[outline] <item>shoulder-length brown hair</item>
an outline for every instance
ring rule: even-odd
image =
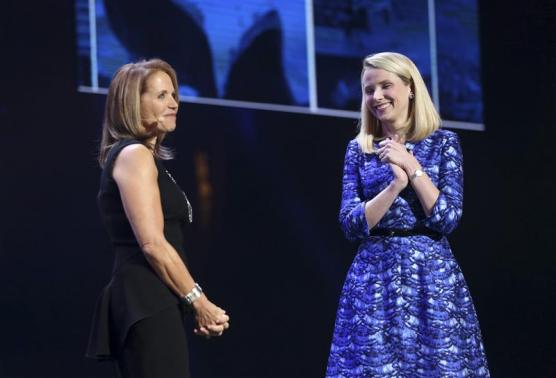
[[[146,141],[150,137],[143,126],[140,112],[141,96],[146,91],[146,81],[155,72],[162,71],[169,75],[173,84],[176,95],[176,100],[179,104],[177,76],[174,69],[165,61],[158,59],[150,59],[124,65],[118,69],[114,75],[109,88],[106,101],[101,142],[99,150],[98,159],[100,166],[104,167],[108,154],[113,146],[118,142],[125,139],[135,139],[141,141],[146,146],[151,149],[156,157],[167,160],[173,157],[172,151],[161,145],[166,134],[159,135],[154,146],[149,145]]]
[[[394,52],[384,52],[370,55],[363,60],[362,77],[368,68],[382,69],[398,76],[405,84],[410,86],[415,97],[410,101],[409,116],[403,131],[407,141],[418,141],[424,139],[440,127],[441,120],[435,108],[426,86],[419,71],[413,62],[407,56]],[[359,133],[356,139],[364,152],[369,153],[373,152],[373,138],[383,138],[380,121],[370,112],[365,103],[364,95],[362,95],[361,116],[359,123]]]

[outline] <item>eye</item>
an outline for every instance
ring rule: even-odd
[[[375,91],[374,90],[373,88],[366,88],[365,91],[365,93],[370,95],[371,94]]]
[[[393,86],[392,85],[391,83],[385,83],[383,86],[384,89],[387,89]]]
[[[158,99],[162,99],[161,100],[165,98],[166,97],[166,93],[164,92],[163,92],[158,95]]]

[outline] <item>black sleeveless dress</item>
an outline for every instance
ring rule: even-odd
[[[137,242],[124,210],[118,187],[112,176],[113,164],[120,151],[128,145],[141,143],[135,139],[119,141],[110,151],[104,168],[101,174],[98,204],[102,220],[111,240],[115,256],[112,278],[99,297],[93,317],[93,323],[86,353],[87,357],[98,359],[116,359],[129,330],[134,323],[151,316],[171,306],[176,306],[181,299],[171,291],[158,276],[147,261]],[[185,263],[185,258],[183,246],[183,227],[191,221],[191,209],[185,195],[166,170],[159,159],[155,159],[158,172],[158,182],[164,219],[164,234],[167,240],[176,250]]]

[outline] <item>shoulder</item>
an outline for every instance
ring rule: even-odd
[[[356,138],[354,138],[348,142],[347,149],[347,153],[356,154],[361,154],[362,152],[361,146]]]
[[[439,128],[427,137],[428,138],[436,139],[439,140],[456,139],[458,138],[458,134],[453,131],[441,128]]]
[[[458,134],[453,131],[448,130],[440,128],[442,129],[438,129],[428,136],[426,139],[432,144],[444,146],[454,145],[459,145],[459,138]]]
[[[150,150],[144,145],[140,143],[133,143],[127,145],[123,147],[118,155],[118,160],[153,160],[153,156]]]
[[[443,160],[448,161],[460,161],[463,159],[463,155],[462,150],[459,139],[458,134],[449,130],[439,129],[429,136],[430,140],[430,144],[433,149],[437,149]]]
[[[356,139],[351,139],[348,143],[345,154],[344,165],[348,165],[352,166],[355,165],[360,164],[363,153],[361,147]]]
[[[152,152],[147,147],[140,143],[132,143],[122,148],[115,160],[114,164],[113,173],[114,177],[124,175],[127,173],[140,176],[157,174],[156,166]]]

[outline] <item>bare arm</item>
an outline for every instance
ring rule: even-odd
[[[119,188],[124,208],[129,221],[138,242],[148,262],[166,285],[179,296],[182,297],[193,289],[195,283],[190,273],[177,252],[164,236],[164,222],[160,195],[157,178],[158,172],[151,152],[143,145],[135,144],[124,148],[120,153],[114,165],[113,176]],[[224,329],[228,319],[223,310],[214,305],[203,295],[198,301],[194,302],[198,322],[201,329],[211,325],[221,324],[217,330]]]
[[[435,185],[433,184],[428,175],[425,174],[410,181],[410,183],[414,190],[420,202],[426,216],[430,216],[433,208],[439,196],[439,191]],[[422,170],[421,166],[414,156],[410,155],[411,159],[408,159],[404,169],[408,176],[409,177],[414,174],[417,169]]]
[[[408,184],[408,176],[401,168],[393,164],[390,164],[394,174],[394,180],[383,190],[371,200],[365,203],[365,215],[369,229],[375,227],[389,209],[399,194]]]

